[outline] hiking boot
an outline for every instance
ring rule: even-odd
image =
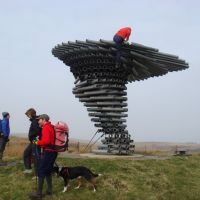
[[[29,198],[32,200],[34,200],[41,199],[45,196],[37,192],[34,192],[29,194]]]
[[[26,169],[22,172],[25,174],[31,174],[32,173],[32,169]]]

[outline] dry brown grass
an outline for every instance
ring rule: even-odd
[[[175,144],[159,143],[153,143],[147,142],[149,143],[136,143],[136,147],[135,152],[137,154],[149,155],[153,155],[166,156],[174,154]],[[10,141],[7,146],[6,148],[5,155],[7,158],[14,157],[22,157],[23,155],[24,150],[28,143],[29,142],[28,139],[20,137],[11,137]],[[86,144],[87,146],[87,141],[82,141],[78,142],[77,140],[73,139],[71,139],[69,143],[69,148],[68,153],[73,153],[77,154],[82,153],[88,153],[92,151],[92,148],[94,149],[97,147],[95,146],[94,145],[91,149],[90,147],[85,150]],[[196,152],[199,153],[199,151]],[[190,146],[192,145],[187,145]]]
[[[91,149],[90,147],[85,150],[85,147],[88,145],[85,143],[84,143],[73,142],[69,143],[69,148],[68,152],[71,153],[88,153],[92,151],[92,147]]]
[[[24,150],[28,144],[29,143],[28,139],[20,137],[11,137],[9,143],[7,144],[4,156],[8,158],[22,158]],[[83,150],[86,145],[85,143],[80,143],[73,141],[69,143],[69,148],[68,152],[71,153],[83,153],[83,151]],[[84,152],[87,153],[91,151],[91,149],[89,148],[85,151]]]
[[[24,138],[15,137],[11,137],[9,142],[6,147],[5,154],[6,157],[22,157],[23,153],[24,150],[28,143],[28,140]]]

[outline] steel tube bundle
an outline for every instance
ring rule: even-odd
[[[120,59],[120,65],[116,68],[116,53],[117,49],[114,42],[100,39],[99,41],[94,41],[90,40],[82,41],[77,40],[74,42],[63,43],[56,46],[52,49],[52,54],[56,57],[64,62],[69,67],[75,78],[73,93],[87,108],[90,117],[94,124],[100,131],[104,133],[104,137],[100,146],[97,152],[105,152],[111,154],[132,154],[134,150],[134,145],[130,135],[126,129],[126,124],[127,110],[127,99],[126,84],[131,82],[138,81],[157,76],[161,76],[173,71],[177,71],[186,69],[190,66],[185,61],[177,56],[165,53],[161,53],[158,49],[135,43],[128,44],[124,44],[122,48],[122,55]]]

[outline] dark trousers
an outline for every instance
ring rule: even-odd
[[[113,39],[113,40],[116,44],[117,50],[116,57],[117,63],[119,61],[122,53],[122,45],[124,41],[125,40],[121,37],[117,35],[115,35]]]
[[[48,188],[48,192],[51,193],[52,191],[52,179],[51,175],[53,168],[54,163],[57,157],[57,152],[52,152],[44,151],[43,156],[42,154],[40,161],[39,159],[38,174],[38,178],[39,176],[38,183],[38,193],[41,194],[42,194],[42,192],[44,180],[46,177],[46,180]]]
[[[32,161],[32,143],[29,143],[25,149],[24,152],[23,157],[25,169],[32,169],[31,165]]]
[[[51,175],[53,168],[54,163],[57,157],[57,152],[54,152],[44,151],[43,156],[42,154],[41,158],[39,162],[38,169],[38,177],[45,177]]]
[[[35,172],[36,176],[38,173],[38,169],[39,163],[41,156],[41,149],[38,145],[32,144],[32,158],[34,165]]]
[[[6,144],[8,140],[9,139],[3,136],[0,136],[0,160],[2,160],[4,151],[6,146]]]
[[[25,169],[32,169],[32,162],[34,165],[35,174],[37,174],[38,167],[38,163],[40,158],[40,148],[36,145],[32,143],[29,143],[25,149],[24,151],[24,155],[23,156]]]

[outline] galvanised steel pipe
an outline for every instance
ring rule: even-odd
[[[134,151],[134,145],[130,135],[126,129],[126,119],[122,118],[129,116],[124,113],[128,111],[126,102],[127,100],[126,84],[136,81],[145,80],[152,77],[161,76],[173,71],[177,71],[186,69],[190,66],[183,59],[179,59],[177,56],[166,53],[161,53],[158,49],[135,43],[125,44],[122,47],[122,57],[121,55],[119,66],[116,68],[116,46],[114,42],[100,39],[99,41],[87,40],[85,41],[76,40],[75,42],[69,42],[58,45],[52,49],[53,55],[68,65],[75,78],[73,93],[86,106],[92,121],[95,121],[94,126],[104,133],[104,137],[102,140],[102,145],[98,146],[96,153],[121,154],[132,154]]]

